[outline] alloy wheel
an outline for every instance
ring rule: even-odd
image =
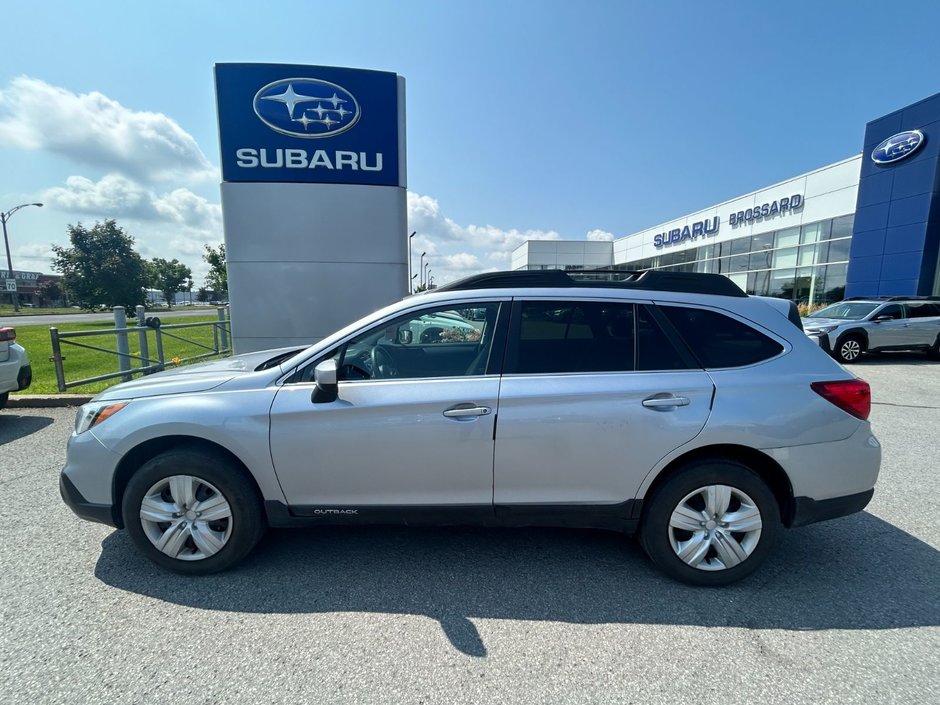
[[[840,354],[845,361],[853,361],[859,357],[861,353],[861,346],[859,342],[853,338],[849,338],[843,342],[840,349]]]

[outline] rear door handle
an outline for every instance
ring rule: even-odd
[[[492,408],[484,406],[475,406],[465,407],[461,406],[454,408],[448,409],[443,412],[444,417],[462,419],[489,415]]]
[[[656,409],[669,409],[682,406],[687,406],[690,402],[689,398],[676,396],[669,394],[658,394],[647,398],[641,402],[644,407]]]

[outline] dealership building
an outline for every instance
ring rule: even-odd
[[[863,153],[610,242],[584,241],[527,241],[512,253],[512,269],[627,270],[661,269],[671,271],[720,273],[729,277],[750,294],[769,295],[812,304],[835,302],[847,296],[940,295],[938,252],[940,248],[940,98],[939,94],[867,123]]]

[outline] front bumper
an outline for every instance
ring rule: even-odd
[[[60,493],[65,504],[80,518],[114,527],[120,528],[119,523],[115,514],[113,505],[88,502],[66,475],[62,472],[59,483]]]
[[[824,351],[828,354],[832,355],[832,349],[828,333],[817,333],[815,334],[807,334],[807,337],[814,342]]]

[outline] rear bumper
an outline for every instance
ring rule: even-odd
[[[869,504],[874,492],[874,488],[866,491],[846,496],[822,500],[817,500],[807,497],[794,497],[793,515],[789,523],[789,527],[797,527],[849,515],[863,510]]]
[[[60,477],[59,487],[62,498],[66,505],[80,518],[114,527],[120,528],[114,514],[114,507],[110,504],[101,504],[88,502],[64,473]]]

